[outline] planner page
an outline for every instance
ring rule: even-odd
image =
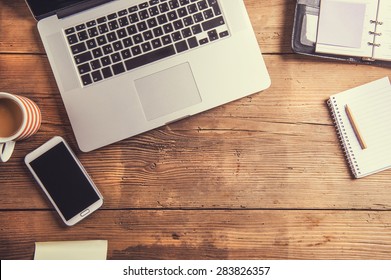
[[[379,0],[378,21],[381,23],[377,25],[376,33],[379,33],[379,36],[376,36],[375,43],[380,45],[379,47],[375,47],[374,52],[374,58],[384,60],[391,60],[391,0]]]
[[[368,32],[375,28],[371,21],[376,19],[378,0],[321,0],[316,48],[316,52],[361,57],[372,57],[373,48],[371,44],[373,44],[374,36]]]

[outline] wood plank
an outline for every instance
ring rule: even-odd
[[[328,96],[334,93],[390,74],[390,69],[360,65],[354,66],[344,63],[338,64],[293,56],[285,57],[266,55],[265,57],[273,82],[272,87],[264,92],[217,108],[182,121],[132,138],[88,154],[77,153],[106,197],[105,208],[224,208],[228,207],[239,208],[374,209],[390,209],[391,199],[388,185],[390,170],[359,180],[352,180],[325,103]],[[25,55],[0,55],[0,88],[5,91],[22,94],[35,100],[42,109],[43,123],[41,130],[36,136],[18,145],[14,156],[9,163],[0,166],[0,197],[5,198],[0,205],[1,209],[37,209],[49,208],[23,164],[24,155],[55,135],[62,135],[70,142],[74,150],[78,151],[67,116],[50,70],[46,57]],[[36,69],[31,74],[25,69]]]
[[[347,63],[336,63],[332,61],[315,59],[299,55],[286,55],[282,56],[264,55],[265,59],[272,81],[272,86],[264,91],[217,108],[201,114],[183,122],[175,123],[175,129],[192,129],[215,129],[222,124],[231,124],[224,119],[243,121],[260,120],[268,122],[303,124],[323,124],[330,125],[330,118],[325,102],[330,95],[383,77],[391,74],[391,69],[365,65],[354,65]],[[34,99],[40,106],[47,117],[45,121],[50,121],[54,125],[60,125],[67,121],[64,110],[53,75],[46,56],[2,54],[0,58],[0,86],[3,91],[21,94]],[[235,125],[244,125],[241,123],[233,124],[226,129],[241,129]],[[185,124],[185,128],[178,128],[180,123]],[[251,124],[245,128],[251,130]],[[198,122],[191,122],[194,118]],[[217,121],[211,122],[211,118]]]
[[[387,211],[378,212],[366,211],[234,211],[227,210],[217,211],[147,211],[99,211],[78,225],[68,228],[59,225],[53,212],[37,211],[27,213],[23,211],[0,212],[0,222],[2,234],[0,236],[0,259],[32,259],[34,252],[34,242],[101,239],[109,240],[108,259],[375,259],[391,259],[391,237],[389,233],[391,229],[391,213]]]
[[[282,52],[287,53],[291,53],[290,40],[292,30],[287,22],[293,22],[294,6],[294,1],[286,0],[265,0],[261,1],[255,0],[246,0],[245,3],[249,13],[250,18],[253,24],[253,28],[263,52],[268,53],[278,53]],[[33,18],[27,6],[23,0],[2,0],[0,4],[0,53],[4,52],[19,53],[44,53],[44,49],[39,36],[36,26],[36,22]],[[18,24],[13,24],[18,21]]]

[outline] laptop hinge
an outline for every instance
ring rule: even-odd
[[[83,11],[89,9],[96,7],[107,2],[114,1],[112,0],[87,0],[77,4],[75,4],[57,11],[57,15],[59,19],[67,17]]]

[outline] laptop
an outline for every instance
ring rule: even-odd
[[[87,152],[193,115],[226,103],[263,90],[270,86],[270,78],[249,19],[243,0],[78,0],[25,0],[38,23],[38,29],[80,150]]]

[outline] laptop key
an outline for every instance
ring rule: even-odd
[[[165,12],[169,11],[169,7],[167,3],[161,3],[159,6],[159,8],[161,13],[165,13]]]
[[[105,55],[109,54],[113,52],[113,49],[111,45],[109,44],[102,47],[102,48]]]
[[[113,20],[109,22],[108,25],[108,26],[111,31],[119,28],[119,24],[118,24],[117,20]]]
[[[132,25],[127,27],[127,31],[129,35],[133,35],[137,33],[137,29],[135,25]]]
[[[220,38],[226,37],[229,36],[229,32],[228,31],[224,31],[219,33]]]
[[[94,20],[90,20],[92,21],[87,22],[87,27],[92,27],[96,25],[96,21]]]
[[[148,19],[149,18],[149,14],[147,10],[143,10],[139,12],[139,18],[142,20]]]
[[[133,58],[125,61],[125,66],[128,71],[153,62],[169,57],[176,54],[174,47],[170,45],[163,48],[149,52],[149,53]]]
[[[134,12],[138,10],[138,7],[137,6],[133,6],[128,9],[129,13],[130,13]]]
[[[111,61],[109,56],[106,56],[101,58],[101,62],[103,66],[107,66],[111,64]]]
[[[152,40],[152,45],[154,49],[158,48],[162,46],[162,44],[159,38]]]
[[[123,59],[127,59],[131,57],[132,57],[130,50],[131,49],[126,49],[122,51],[121,50],[121,54]]]
[[[202,30],[201,25],[198,24],[191,27],[191,28],[193,32],[194,35],[196,35],[202,32]]]
[[[67,35],[71,34],[75,32],[75,28],[72,27],[70,28],[65,29],[65,34]]]
[[[98,58],[102,56],[103,56],[102,50],[99,48],[94,49],[92,51],[92,55],[93,53],[94,58]]]
[[[199,45],[196,37],[192,37],[188,39],[188,44],[190,48],[194,48],[199,46],[197,45]]]
[[[86,86],[90,84],[92,84],[92,80],[90,75],[88,74],[86,74],[82,76],[81,75],[81,79],[84,86]]]
[[[118,14],[119,16],[123,16],[129,13],[128,12],[125,8],[124,10],[119,11]]]
[[[198,5],[199,10],[203,10],[207,8],[208,6],[206,2],[206,0],[203,0],[197,3]]]
[[[173,11],[171,11],[167,14],[168,18],[170,21],[174,21],[174,20],[178,19],[177,13],[176,13],[174,9]]]
[[[94,39],[91,39],[86,42],[86,43],[89,49],[91,49],[97,47],[97,45]]]
[[[200,40],[199,39],[199,44],[202,45],[207,44],[209,42],[208,38],[204,38]]]
[[[198,11],[197,5],[196,4],[192,4],[188,6],[188,11],[191,15],[192,14]]]
[[[88,29],[88,33],[90,37],[94,37],[99,35],[98,31],[96,27],[91,27],[93,28]]]
[[[103,79],[102,75],[99,70],[92,72],[91,75],[94,82],[97,82]]]
[[[78,37],[80,41],[83,41],[88,39],[89,37],[86,31],[82,31],[78,33]]]
[[[138,15],[135,13],[130,15],[129,14],[129,18],[128,16],[130,23],[135,23],[139,21]]]
[[[80,54],[79,54],[75,56],[74,57],[76,64],[79,64],[84,63],[90,60],[92,60],[93,57],[92,56],[91,52],[87,51],[87,52]]]
[[[142,51],[140,47],[140,46],[137,45],[137,46],[132,47],[131,49],[133,56],[136,56],[142,53]]]
[[[68,43],[71,45],[77,43],[78,41],[76,34],[72,34],[72,35],[67,36]]]
[[[212,9],[208,9],[208,10],[203,11],[204,18],[207,19],[213,18],[214,16]]]
[[[105,16],[101,17],[97,19],[97,23],[100,24],[106,22],[107,20]]]
[[[166,45],[172,43],[171,36],[169,35],[165,35],[167,36],[163,36],[162,39],[164,45]]]
[[[105,24],[102,24],[98,26],[98,31],[99,29],[100,34],[103,34],[109,31],[107,24],[103,23]]]
[[[186,28],[182,30],[182,32],[183,38],[187,38],[191,36],[192,36],[192,32],[191,32],[190,28]]]
[[[107,43],[106,37],[103,35],[99,37],[97,37],[97,39],[98,45],[101,46]]]
[[[170,8],[173,9],[178,8],[179,7],[179,3],[178,0],[173,0],[169,1]]]
[[[112,42],[117,40],[117,37],[115,32],[110,32],[112,33],[109,33],[106,35],[109,42]]]
[[[81,24],[76,26],[76,30],[78,31],[82,30],[86,28],[85,24]]]
[[[183,21],[185,26],[189,26],[193,24],[194,24],[193,18],[190,16],[186,17],[183,19]]]
[[[121,61],[121,57],[119,52],[115,53],[114,53],[110,56],[113,63],[117,63],[117,62]]]
[[[208,34],[207,32],[210,41],[214,41],[218,39],[219,38],[216,30],[214,29],[215,30],[208,31]]]
[[[203,22],[202,25],[204,31],[209,31],[207,30],[213,29],[226,23],[221,15],[220,17],[214,18],[210,20]]]
[[[112,72],[110,67],[108,67],[110,66],[106,67],[102,69],[102,73],[104,78],[108,78],[113,76]]]
[[[112,68],[114,75],[117,75],[122,73],[125,72],[125,68],[122,62],[112,65]]]
[[[123,42],[122,40],[124,47],[128,48],[126,47],[131,47],[133,44],[132,40],[130,37],[128,38],[123,39]]]
[[[199,13],[198,13],[193,16],[194,20],[196,23],[200,22],[204,20],[204,18],[201,12]]]
[[[127,37],[127,33],[125,29],[125,28],[121,29],[117,31],[118,38],[122,39],[123,38]]]
[[[156,27],[158,28],[153,29],[153,33],[155,37],[159,37],[163,35],[164,33],[163,34],[163,29],[160,27]]]
[[[222,14],[221,10],[219,6],[219,5],[216,0],[208,0],[210,8],[211,6],[213,10],[215,15],[217,16]]]
[[[149,12],[151,16],[155,16],[159,14],[160,13],[158,7],[154,6],[154,7],[149,8]]]
[[[87,50],[86,46],[84,42],[82,42],[71,46],[71,50],[73,54],[77,54],[83,52]]]
[[[110,14],[106,17],[110,20],[114,20],[113,19],[117,18],[117,14],[115,13],[111,13],[113,14]]]
[[[178,31],[171,34],[171,35],[174,42],[176,42],[182,39],[182,36],[180,31]]]
[[[90,62],[91,66],[92,69],[95,70],[101,68],[101,65],[99,60],[97,59],[95,60],[94,60]]]
[[[119,19],[118,18],[118,23],[120,27],[124,27],[130,24],[129,23],[129,22],[126,16],[124,17],[123,17]]]
[[[88,63],[84,63],[86,64],[83,64],[79,66],[78,67],[79,72],[80,74],[84,74],[91,71],[91,68],[89,64]]]
[[[142,9],[144,9],[148,7],[148,5],[149,7],[148,2],[144,2],[144,3],[139,4],[139,8]]]
[[[117,41],[113,43],[113,45],[114,51],[118,51],[123,49],[123,45],[122,45],[121,41]]]
[[[151,44],[149,43],[151,42],[146,42],[141,45],[142,49],[143,52],[147,52],[151,50],[152,48]]]
[[[178,53],[183,52],[189,49],[187,45],[186,41],[182,41],[177,43],[176,42],[175,47]]]

